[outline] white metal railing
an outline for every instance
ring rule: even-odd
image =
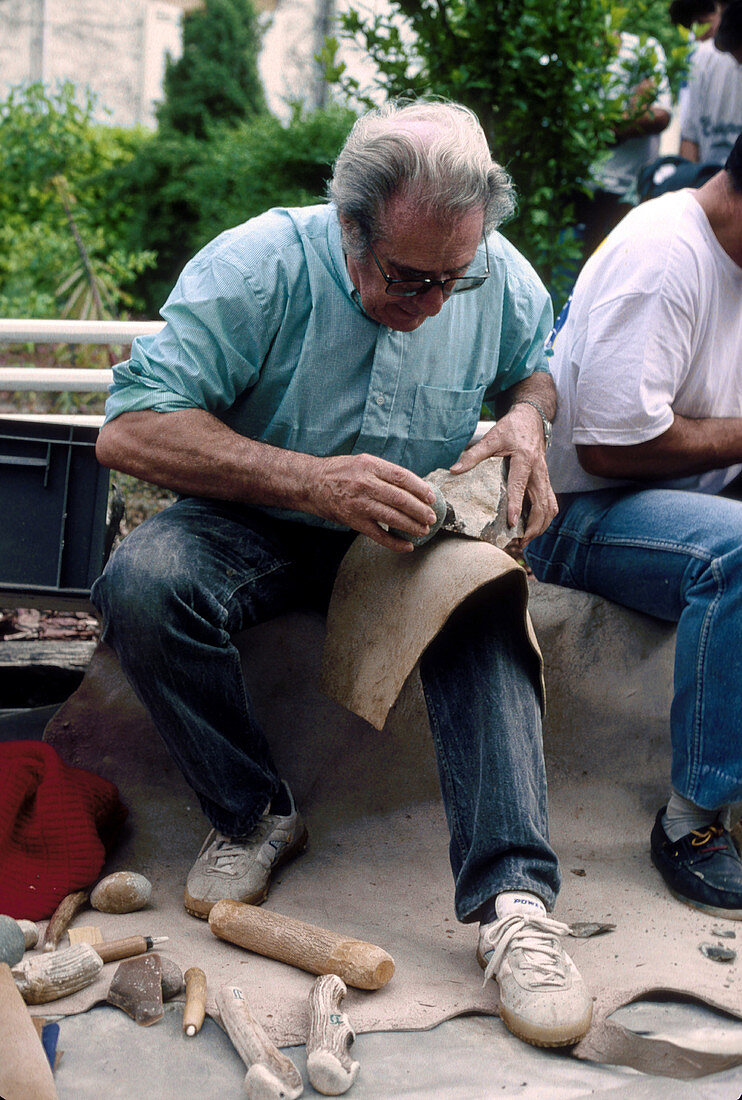
[[[112,383],[112,369],[76,368],[8,367],[0,367],[0,390],[13,391],[55,391],[98,392],[105,391]]]
[[[32,342],[48,344],[53,343],[90,344],[130,344],[134,336],[158,333],[165,324],[161,321],[123,321],[105,320],[97,321],[14,319],[0,319],[0,344]]]
[[[96,321],[17,319],[0,319],[0,345],[24,343],[45,344],[129,345],[136,336],[154,334],[160,331],[165,323],[161,321]],[[112,383],[112,371],[108,369],[84,368],[0,367],[0,390],[15,392],[21,391],[76,392],[105,392]],[[100,423],[102,418],[93,414],[11,414],[11,418]]]

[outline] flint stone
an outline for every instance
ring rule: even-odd
[[[452,530],[463,536],[487,542],[504,550],[513,540],[522,537],[525,528],[522,519],[513,527],[507,525],[507,481],[505,459],[492,457],[484,460],[471,470],[460,474],[453,474],[447,469],[437,469],[426,476],[425,480],[441,492],[450,508],[446,521],[446,530]]]

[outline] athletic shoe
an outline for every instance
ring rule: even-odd
[[[663,807],[658,812],[651,836],[651,858],[672,894],[684,903],[717,917],[742,921],[742,861],[730,833],[717,823],[691,832],[676,841],[671,841],[666,834],[661,821],[667,807]]]
[[[477,955],[478,963],[485,969],[485,981],[494,976],[500,991],[500,1015],[507,1028],[521,1039],[536,1046],[557,1047],[575,1044],[588,1032],[592,1017],[592,1003],[577,968],[560,943],[560,937],[570,933],[569,927],[545,915],[509,915],[481,927]]]
[[[289,811],[286,815],[266,810],[249,837],[242,839],[234,839],[213,830],[208,835],[188,876],[184,899],[185,908],[193,916],[206,919],[215,903],[225,898],[256,905],[262,903],[267,896],[272,873],[291,858],[307,847],[308,835],[288,787],[284,784],[284,788],[288,795]]]

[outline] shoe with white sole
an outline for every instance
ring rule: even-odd
[[[570,933],[569,927],[544,914],[529,915],[510,914],[481,927],[476,959],[485,971],[485,981],[493,976],[499,985],[501,1018],[510,1031],[525,1042],[544,1047],[568,1046],[578,1042],[589,1030],[592,1017],[592,1000],[575,965],[560,943],[560,938]]]
[[[188,876],[184,899],[185,908],[193,916],[206,919],[217,900],[230,899],[256,905],[262,903],[267,895],[272,874],[275,870],[306,848],[308,837],[306,828],[297,810],[290,792],[284,783],[284,790],[288,793],[289,813],[283,814],[266,810],[249,837],[242,839],[233,839],[214,830],[210,832]]]

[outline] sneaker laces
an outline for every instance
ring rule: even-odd
[[[235,840],[217,833],[214,841],[205,848],[206,862],[205,873],[236,874],[238,869],[236,865],[237,861],[245,855],[245,841]]]
[[[567,978],[565,956],[559,941],[560,936],[572,934],[569,926],[545,915],[524,917],[517,913],[494,922],[484,934],[481,949],[492,952],[485,969],[483,985],[497,972],[509,949],[522,951],[522,963],[529,969],[535,984],[546,987],[563,986]]]

